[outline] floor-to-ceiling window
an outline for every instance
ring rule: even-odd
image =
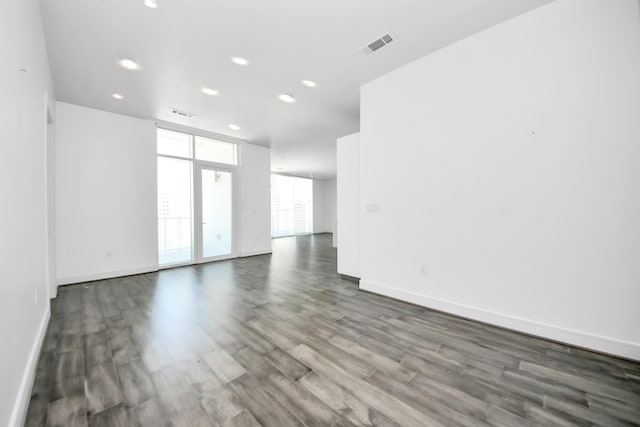
[[[234,204],[233,194],[235,168],[238,163],[237,144],[170,130],[158,129],[157,139],[158,159],[158,240],[159,263],[162,266],[207,261],[232,256],[233,252],[234,230],[233,214]]]
[[[157,134],[158,164],[158,225],[159,265],[182,263],[192,261],[193,257],[193,205],[192,201],[193,173],[192,148],[191,136],[186,134],[159,129]]]
[[[313,232],[313,184],[311,179],[285,176],[273,174],[271,177],[271,187],[272,207],[271,211],[272,237],[279,237],[300,234],[308,234]]]

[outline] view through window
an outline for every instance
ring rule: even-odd
[[[158,248],[160,265],[182,264],[232,254],[232,170],[238,162],[236,144],[211,139],[180,132],[162,129],[157,130],[158,171]]]
[[[311,179],[285,176],[275,174],[271,176],[272,215],[272,237],[279,237],[300,234],[308,234],[313,232],[313,183]]]

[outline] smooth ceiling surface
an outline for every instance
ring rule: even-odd
[[[359,130],[359,87],[367,82],[456,41],[549,2],[545,0],[159,0],[157,9],[146,8],[141,0],[40,0],[57,100],[141,118],[152,118],[242,138],[252,143],[272,147],[272,171],[319,178],[335,177],[335,139]],[[362,54],[360,48],[388,31],[396,40],[374,54]],[[126,71],[116,64],[123,56],[137,61],[143,67],[137,71]],[[276,97],[282,93],[290,93],[297,99],[296,104],[285,104]],[[171,113],[171,107],[195,114],[191,119],[181,118]],[[229,60],[234,56],[248,58],[250,65],[242,68]],[[219,96],[204,95],[200,89],[204,86],[219,89]],[[318,86],[312,89],[300,84],[305,79],[316,81]],[[110,96],[116,91],[126,97],[119,101]],[[242,129],[234,132],[227,127],[233,122]]]

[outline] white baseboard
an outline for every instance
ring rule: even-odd
[[[51,313],[50,308],[49,300],[45,300],[47,308],[41,320],[37,334],[32,346],[22,378],[17,396],[13,408],[9,422],[9,427],[20,427],[24,425],[27,410],[35,377],[39,356],[46,333],[47,328]]]
[[[129,269],[82,275],[57,278],[57,284],[62,285],[87,282],[92,281],[105,279],[132,275],[158,271],[158,265],[151,265],[147,266],[143,266]]]
[[[626,358],[640,361],[640,343],[625,341],[549,324],[465,305],[391,287],[360,279],[360,289],[370,292],[404,301],[467,318],[548,339],[565,343],[576,346]]]
[[[273,249],[269,248],[267,249],[258,250],[243,252],[241,252],[239,256],[242,257],[248,257],[252,256],[270,254],[271,254]]]

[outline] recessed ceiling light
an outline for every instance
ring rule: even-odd
[[[314,81],[308,80],[304,80],[303,79],[302,84],[307,87],[312,88],[316,87],[317,85]]]
[[[153,9],[158,7],[157,1],[155,0],[144,0],[144,4],[146,7],[151,8]]]
[[[215,89],[207,87],[202,87],[201,90],[204,93],[208,95],[215,96],[219,94],[219,91]]]
[[[136,62],[130,59],[124,58],[119,61],[119,64],[124,68],[130,70],[137,70],[141,67]]]
[[[247,59],[240,57],[233,57],[232,56],[231,61],[238,65],[244,66],[249,65],[249,61]]]
[[[112,97],[118,100],[120,100],[124,99],[124,96],[122,94],[118,93],[114,93],[113,92]]]
[[[286,103],[295,103],[295,98],[290,94],[282,94],[278,95],[278,97],[280,100]]]
[[[236,131],[240,130],[241,129],[240,126],[239,126],[235,124],[229,124],[228,127],[233,130]]]

